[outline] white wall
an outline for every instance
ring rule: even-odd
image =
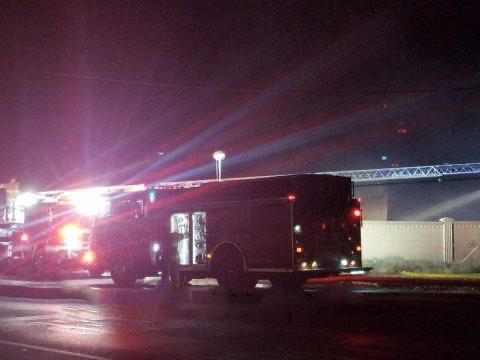
[[[399,257],[411,260],[422,260],[435,262],[439,262],[443,261],[443,251],[442,240],[443,224],[439,222],[411,222],[389,221],[364,221],[362,229],[362,257],[366,260],[379,259],[393,257]]]
[[[362,256],[364,261],[383,259],[398,257],[406,260],[450,263],[453,262],[471,264],[480,264],[480,222],[453,221],[452,219],[444,218],[437,222],[383,221],[364,221],[362,229]]]

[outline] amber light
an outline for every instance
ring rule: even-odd
[[[95,260],[96,257],[94,252],[92,251],[87,251],[83,256],[83,262],[87,264],[92,264]]]
[[[298,253],[302,253],[303,252],[303,248],[301,247],[296,247],[296,252]]]
[[[361,250],[361,246],[357,246],[356,249],[359,253]]]

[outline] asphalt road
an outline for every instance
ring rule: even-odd
[[[79,300],[44,300],[0,298],[0,349],[3,359],[231,359],[323,359],[372,359],[479,358],[480,298],[478,294],[439,293],[414,290],[376,289],[329,284],[320,287],[315,293],[283,293],[279,291],[260,289],[254,294],[239,298],[228,297],[213,287],[190,287],[181,292],[153,289],[115,290],[108,287],[95,289],[86,288],[76,289]]]

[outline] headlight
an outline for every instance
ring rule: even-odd
[[[340,263],[342,267],[343,266],[347,266],[348,264],[348,260],[346,259],[341,259]]]
[[[76,225],[69,224],[64,226],[60,231],[61,238],[69,250],[81,250],[83,246],[82,241],[82,230]]]

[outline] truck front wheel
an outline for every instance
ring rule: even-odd
[[[46,251],[45,247],[40,247],[34,250],[32,261],[32,265],[30,270],[27,276],[37,279],[42,279],[58,275],[59,271],[58,264],[56,263],[55,254],[50,253]]]
[[[113,265],[110,271],[112,279],[116,286],[129,288],[134,287],[137,278],[130,267],[127,265],[124,264],[120,265]]]

